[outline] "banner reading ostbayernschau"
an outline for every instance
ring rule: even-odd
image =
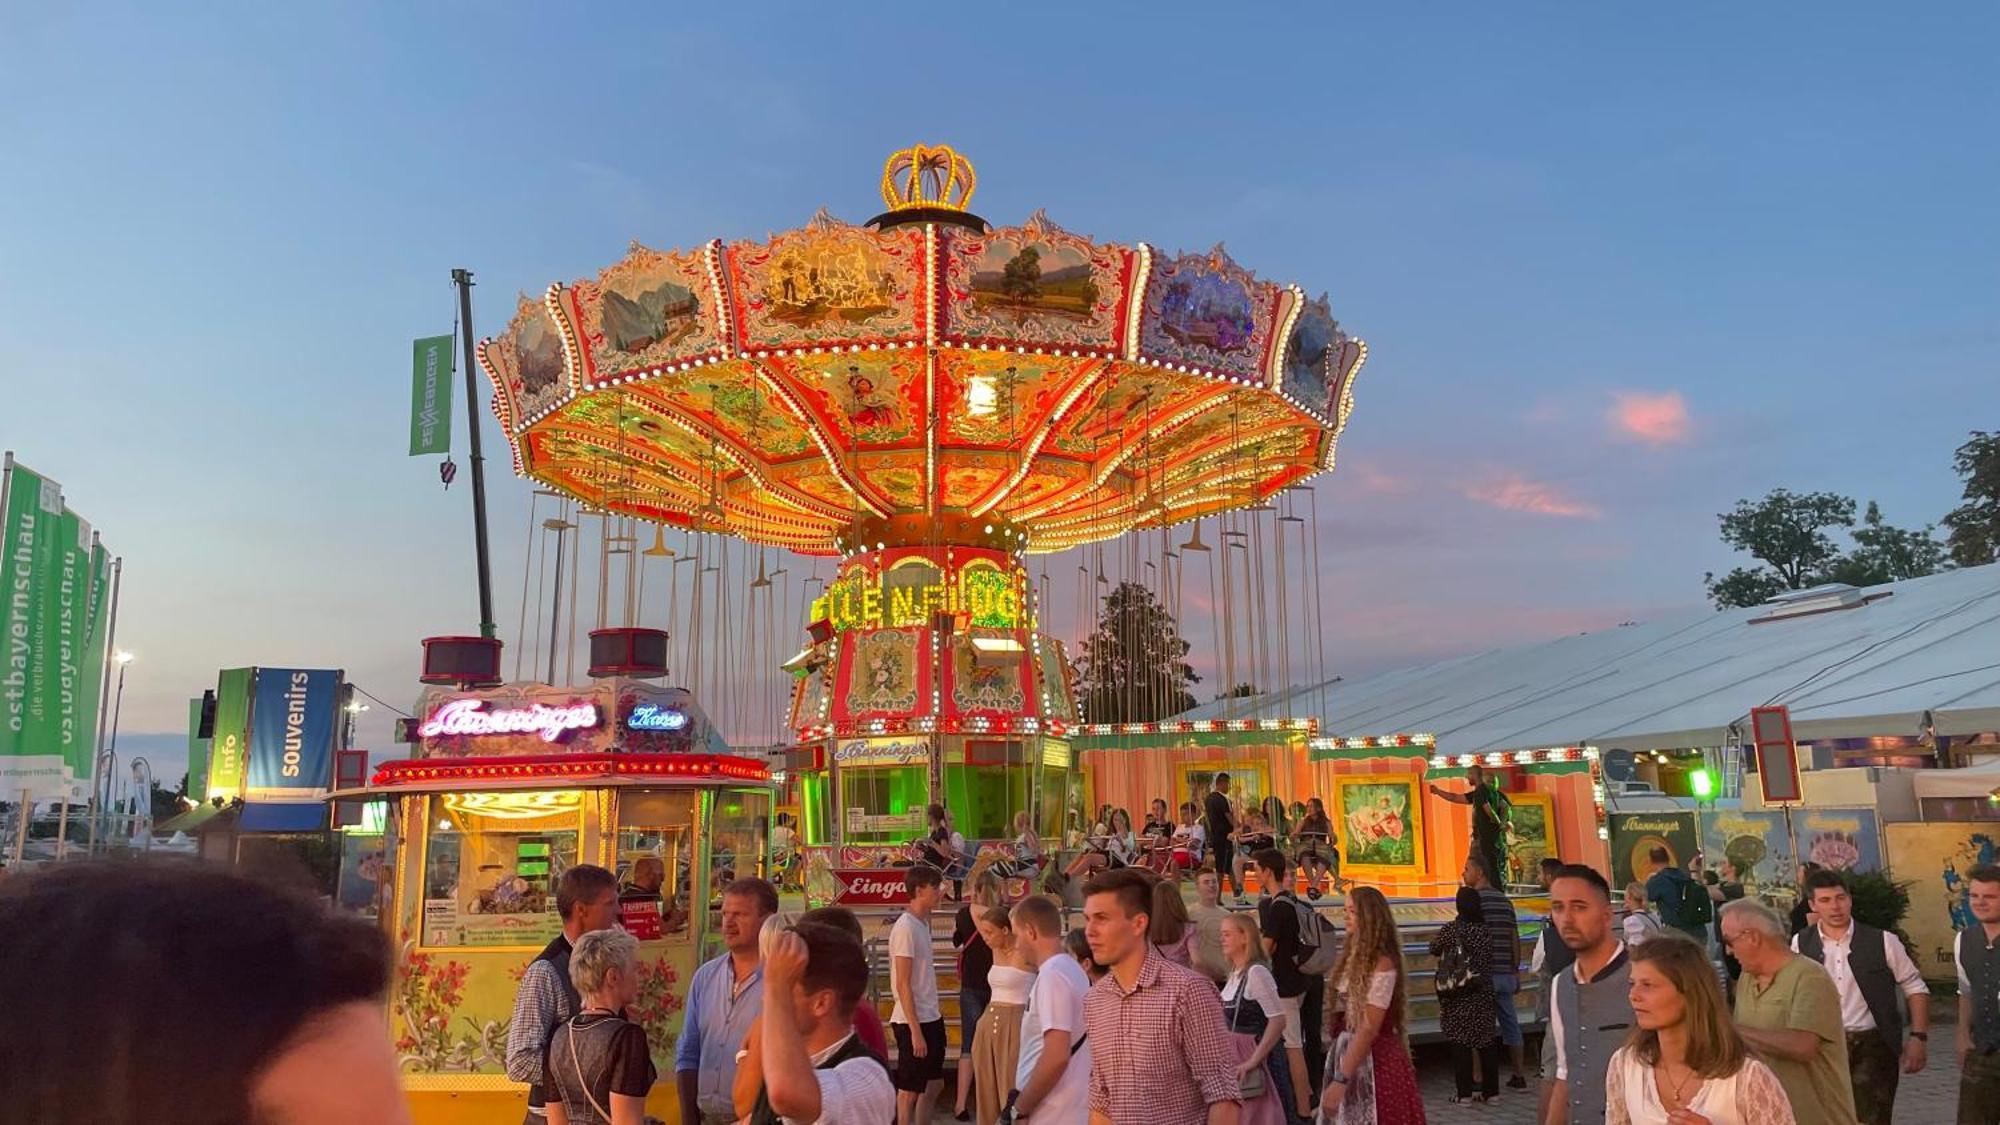
[[[0,792],[11,796],[25,789],[34,795],[60,790],[64,784],[64,763],[55,734],[56,709],[51,698],[58,685],[53,616],[57,611],[51,573],[61,531],[62,502],[59,485],[14,462],[10,453],[4,461],[4,482],[0,488],[0,575],[0,645],[4,645],[4,660],[0,660]]]
[[[109,639],[112,559],[93,530],[86,554],[88,562],[87,599],[83,608],[78,658],[78,739],[75,747],[77,757],[70,763],[73,779],[71,797],[81,797],[88,792],[95,772],[98,734],[108,716],[103,713],[105,668]]]

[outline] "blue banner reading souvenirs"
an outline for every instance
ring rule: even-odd
[[[330,792],[341,674],[335,671],[287,669],[260,667],[256,672],[251,713],[251,731],[248,755],[246,797],[250,800],[318,800]]]

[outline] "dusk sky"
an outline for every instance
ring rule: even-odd
[[[406,458],[410,339],[453,330],[452,266],[475,271],[477,332],[501,330],[519,292],[597,273],[636,239],[667,249],[797,227],[822,206],[855,223],[875,213],[882,158],[912,142],[951,142],[978,164],[978,212],[1010,225],[1036,211],[1099,239],[1195,250],[1220,242],[1258,274],[1328,292],[1336,317],[1372,346],[1335,474],[1318,482],[1328,668],[1346,676],[1701,606],[1701,574],[1740,563],[1716,539],[1715,513],[1780,485],[1874,498],[1894,524],[1932,523],[1959,500],[1949,456],[1970,429],[2000,427],[1999,10],[1988,4],[1755,6],[1420,5],[1373,12],[1328,6],[1041,6],[483,5],[6,5],[0,56],[0,445],[53,479],[127,563],[118,643],[134,652],[121,736],[174,760],[186,706],[227,665],[331,666],[398,707],[414,700],[419,637],[475,628],[468,480],[441,491],[434,458]],[[528,498],[484,405],[501,636],[516,637]],[[388,712],[377,706],[362,735],[385,744]],[[1207,622],[1187,622],[1207,672]]]

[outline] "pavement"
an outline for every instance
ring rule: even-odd
[[[1437,1046],[1425,1046],[1415,1051],[1419,1082],[1429,1122],[1434,1125],[1537,1125],[1538,1084],[1531,1078],[1527,1090],[1510,1090],[1503,1085],[1500,1100],[1489,1104],[1454,1105],[1448,1102],[1454,1091],[1448,1050]],[[1948,1023],[1933,1029],[1933,1044],[1942,1044],[1943,1051],[1933,1048],[1927,1068],[1915,1075],[1904,1075],[1899,1085],[1894,1117],[1895,1125],[1943,1125],[1956,1120],[1958,1074],[1955,1058],[1950,1053],[1953,1029]]]

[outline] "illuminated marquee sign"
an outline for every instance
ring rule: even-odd
[[[832,756],[835,762],[848,765],[908,765],[928,762],[931,750],[930,740],[926,738],[876,738],[845,741],[836,748]]]
[[[929,625],[936,612],[968,615],[972,627],[1014,629],[1025,626],[1019,589],[1008,573],[991,566],[964,566],[949,576],[926,564],[894,568],[875,573],[859,569],[835,581],[824,596],[811,603],[810,620],[827,619],[835,630]]]
[[[685,729],[690,721],[684,711],[656,704],[640,704],[632,708],[625,721],[626,728],[633,731],[673,732]]]
[[[551,743],[560,741],[571,732],[595,728],[601,719],[595,703],[582,703],[558,707],[536,704],[526,708],[487,710],[484,700],[460,699],[447,703],[430,714],[419,728],[420,735],[426,739],[447,736],[488,736],[534,734]]]

